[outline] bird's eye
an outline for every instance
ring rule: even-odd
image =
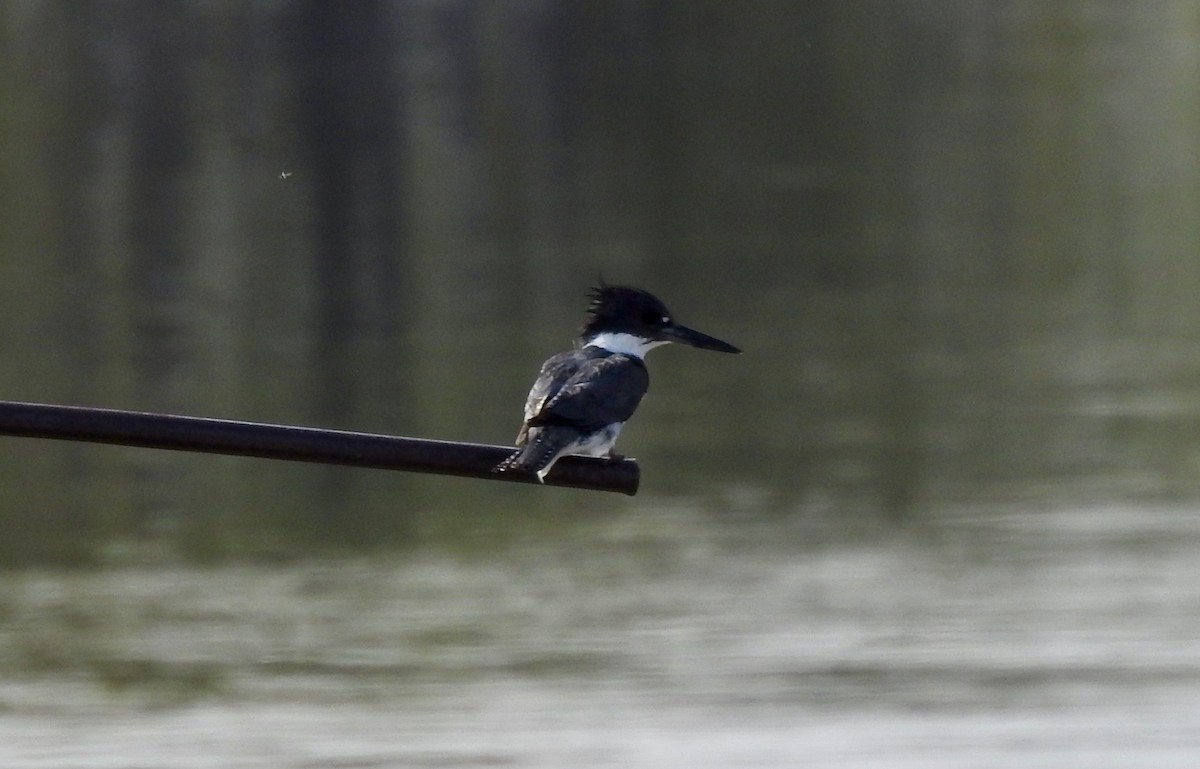
[[[661,316],[651,311],[649,311],[643,314],[643,322],[649,325],[664,325],[670,320],[665,316]]]

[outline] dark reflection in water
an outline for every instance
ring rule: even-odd
[[[1189,767],[1200,754],[1200,582],[1196,582],[1200,311],[1199,29],[1194,3],[862,2],[796,3],[148,2],[1,4],[0,119],[0,398],[153,410],[479,441],[510,441],[537,364],[571,338],[596,273],[660,292],[680,318],[746,349],[737,360],[671,348],[651,353],[652,390],[619,447],[643,462],[643,493],[634,499],[238,459],[0,439],[0,766],[9,767],[626,766]]]
[[[777,499],[782,510],[856,508],[905,520],[943,504],[983,499],[1195,498],[1194,427],[1200,406],[1197,189],[1198,42],[1192,3],[1174,0],[1145,13],[1131,5],[998,3],[757,3],[756,8],[688,3],[485,4],[441,0],[417,3],[86,3],[72,14],[49,2],[0,9],[8,47],[1,80],[11,119],[0,124],[5,209],[0,397],[167,411],[481,441],[510,441],[536,365],[575,333],[587,285],[600,273],[661,292],[679,317],[747,349],[736,361],[672,349],[653,352],[652,391],[620,447],[644,461],[646,494],[706,499],[733,490]],[[420,516],[589,505],[611,510],[620,500],[586,501],[334,468],[0,440],[0,563],[95,562],[113,542],[151,543],[197,560],[411,544]]]
[[[1040,766],[1185,767],[1199,755],[1200,652],[1194,643],[1200,594],[1193,564],[1200,528],[1188,510],[1113,508],[1032,513],[1018,508],[981,509],[931,527],[866,531],[856,538],[830,537],[830,521],[796,522],[661,509],[580,523],[571,539],[526,538],[479,558],[431,548],[399,561],[359,559],[205,570],[168,567],[119,567],[88,574],[24,573],[4,577],[0,749],[5,766],[194,766],[200,755],[216,766],[463,766]]]

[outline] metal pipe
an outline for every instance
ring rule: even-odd
[[[388,469],[537,484],[534,474],[492,472],[492,468],[514,451],[512,447],[414,438],[335,430],[120,410],[0,401],[0,435],[77,441]],[[639,467],[634,460],[611,461],[570,455],[558,461],[545,480],[546,485],[636,494],[639,482]]]

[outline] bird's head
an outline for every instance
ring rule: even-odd
[[[625,352],[642,357],[647,350],[672,341],[701,349],[730,353],[741,353],[740,349],[723,341],[677,323],[664,303],[649,292],[634,287],[610,285],[601,283],[590,291],[591,303],[588,310],[588,318],[581,335],[584,344],[604,347],[615,352]]]

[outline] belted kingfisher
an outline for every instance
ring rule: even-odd
[[[545,362],[527,397],[523,423],[516,440],[517,450],[493,469],[497,472],[517,470],[535,473],[542,482],[560,456],[571,454],[621,459],[611,450],[622,427],[635,411],[650,382],[643,358],[648,350],[673,341],[703,349],[731,353],[741,353],[737,347],[676,323],[664,303],[648,292],[636,288],[602,284],[591,290],[588,317],[575,349],[554,355]]]

